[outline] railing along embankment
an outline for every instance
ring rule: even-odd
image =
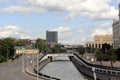
[[[120,80],[120,72],[119,68],[112,68],[105,66],[101,66],[92,64],[85,61],[80,57],[76,54],[73,55],[75,56],[71,56],[69,57],[70,59],[79,71],[84,74],[90,77],[95,78],[98,80]]]
[[[47,75],[40,72],[42,68],[44,68],[48,63],[52,61],[52,56],[48,56],[47,58],[43,59],[41,59],[45,57],[42,57],[40,60],[39,58],[39,63],[34,67],[34,71],[36,74],[37,76],[37,73],[39,77],[44,79],[47,80],[45,79],[50,80],[52,80],[50,79],[55,80],[60,80],[60,79]],[[38,68],[37,66],[38,64]]]

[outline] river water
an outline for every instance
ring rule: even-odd
[[[69,57],[64,57],[65,59],[65,61],[60,60],[62,61],[54,61],[47,64],[40,72],[47,75],[57,78],[63,80],[88,80],[90,79],[85,79],[87,78],[83,76],[77,69],[71,61],[67,60],[68,58]],[[62,57],[57,57],[59,60],[64,58]]]

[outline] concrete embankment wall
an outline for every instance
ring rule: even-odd
[[[98,68],[96,67],[95,71],[97,78],[97,80],[120,80],[120,72],[119,74],[120,71],[106,69]],[[93,75],[92,67],[95,67],[93,66],[88,65],[83,63],[85,62],[82,62],[81,58],[75,55],[73,56],[75,57],[70,57],[70,59],[79,71],[84,74],[92,78],[94,78]],[[87,63],[87,62],[86,61],[86,63]]]

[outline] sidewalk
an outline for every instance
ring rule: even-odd
[[[95,54],[89,53],[87,53],[83,55],[83,59],[86,61],[90,63],[95,64],[101,65],[100,62],[101,61],[96,61]],[[102,65],[106,66],[110,66],[111,68],[111,64],[110,61],[102,61]],[[115,61],[117,62],[113,63],[113,66],[116,67],[120,67],[120,61]],[[93,58],[93,62],[92,60]]]

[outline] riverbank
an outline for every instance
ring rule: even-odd
[[[79,54],[79,56],[89,63],[94,64],[101,65],[100,62],[101,61],[96,61],[95,54],[91,53],[85,53],[82,58]],[[104,66],[108,66],[111,67],[111,65],[110,61],[102,61],[102,65]],[[113,63],[113,66],[116,67],[120,67],[120,61],[117,61]]]

